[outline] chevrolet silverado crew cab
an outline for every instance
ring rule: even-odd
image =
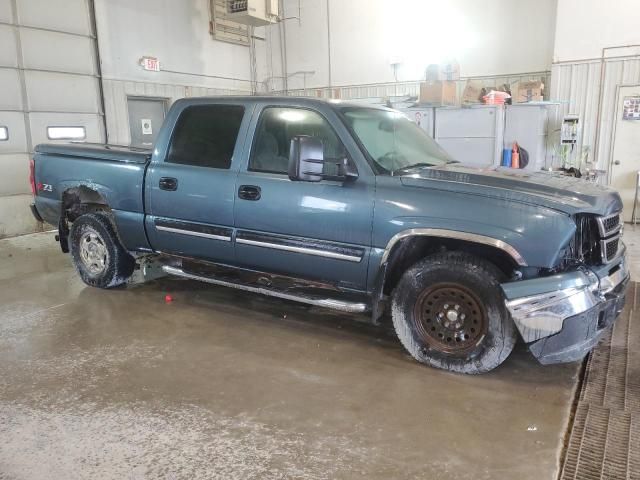
[[[58,227],[62,252],[70,252],[79,275],[86,284],[105,289],[127,283],[138,261],[150,258],[167,274],[348,312],[367,312],[376,324],[388,312],[402,345],[419,362],[456,372],[481,374],[503,363],[520,337],[539,361],[545,364],[582,359],[621,312],[629,276],[622,239],[621,199],[615,191],[579,179],[503,168],[475,169],[456,163],[426,134],[396,110],[352,103],[281,97],[224,97],[179,99],[171,108],[152,151],[109,145],[38,145],[31,167],[31,181],[35,196],[34,216]]]

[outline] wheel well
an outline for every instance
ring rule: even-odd
[[[64,219],[72,222],[81,215],[90,211],[110,211],[109,205],[104,197],[98,192],[86,186],[80,186],[67,189],[62,196],[62,210],[61,214]]]
[[[513,277],[513,272],[518,266],[514,259],[506,252],[496,247],[464,240],[438,237],[422,236],[418,235],[402,239],[395,245],[390,253],[386,273],[383,292],[389,295],[397,284],[404,272],[411,266],[424,257],[434,253],[445,251],[463,251],[485,259],[493,264],[509,278]]]

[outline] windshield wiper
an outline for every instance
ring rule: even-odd
[[[400,172],[412,170],[418,168],[420,168],[433,167],[438,165],[424,162],[420,162],[414,164],[398,168],[391,171],[391,176],[395,176],[396,174]]]

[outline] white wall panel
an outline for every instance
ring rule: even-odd
[[[34,145],[49,141],[46,136],[46,127],[55,125],[64,126],[80,125],[86,128],[88,141],[102,141],[104,136],[100,108],[98,79],[95,75],[96,66],[87,0],[0,0],[0,21],[16,25],[0,25],[0,68],[0,97],[0,124],[9,126],[9,141],[0,143],[0,166],[2,173],[0,177],[0,236],[24,233],[40,229],[29,210],[28,162]],[[17,8],[14,16],[10,7],[15,3]],[[23,52],[18,59],[17,51]],[[27,97],[22,98],[24,89]]]
[[[213,40],[209,32],[209,21],[208,2],[204,0],[157,1],[153,0],[96,0],[96,17],[104,78],[164,84],[191,84],[223,88],[247,88],[248,83],[212,77],[228,77],[250,81],[250,67],[248,47]],[[139,59],[144,56],[156,56],[161,64],[161,72],[144,71],[139,65]]]
[[[88,6],[86,0],[17,0],[19,21],[22,25],[39,27],[64,31],[78,34],[89,35],[91,31],[90,26]]]
[[[99,143],[103,142],[102,127],[101,117],[99,115],[83,114],[47,113],[33,113],[29,115],[31,133],[34,146],[40,143],[68,143],[68,140],[62,141],[54,141],[47,138],[47,126],[84,126],[86,129],[86,142]]]
[[[6,22],[11,23],[13,18],[12,11],[11,0],[0,0],[0,22]]]
[[[30,194],[20,195],[0,196],[0,238],[4,237],[39,231],[43,231],[43,226],[36,221],[29,211],[29,205],[32,201],[31,193]]]
[[[0,154],[17,153],[24,153],[28,152],[28,149],[26,137],[24,113],[20,112],[14,112],[0,111],[0,126],[6,126],[8,129],[9,139],[5,141],[0,141]],[[0,170],[3,172],[6,170]]]
[[[0,66],[17,67],[17,61],[15,35],[14,27],[7,25],[0,25]]]
[[[30,193],[29,179],[29,155],[25,153],[19,154],[6,154],[0,153],[0,167],[2,170],[2,175],[0,175],[0,196],[5,195],[13,195]]]
[[[30,111],[49,111],[70,112],[97,113],[99,108],[98,95],[98,80],[94,77],[79,75],[32,71],[25,71],[25,80],[29,102]]]
[[[640,56],[634,58],[612,59],[606,61],[604,83],[602,93],[600,121],[597,121],[598,101],[600,94],[600,79],[601,65],[600,61],[592,61],[556,64],[552,69],[551,98],[562,102],[557,115],[553,117],[550,133],[559,129],[563,116],[570,113],[580,115],[582,124],[581,133],[577,147],[579,152],[585,146],[591,148],[591,158],[597,161],[598,168],[608,170],[609,157],[611,149],[617,86],[625,84],[640,84]],[[549,140],[553,143],[558,143],[557,132]],[[599,128],[599,145],[596,152],[596,139]]]
[[[5,110],[19,110],[23,109],[22,94],[18,69],[0,68],[0,93],[0,111]]]
[[[88,37],[31,29],[22,29],[21,36],[24,67],[28,69],[39,69],[89,74],[95,74],[95,65],[93,44],[92,40]]]
[[[612,47],[640,43],[640,36],[638,32],[638,23],[640,19],[640,2],[636,0],[616,0],[612,1],[594,0],[558,0],[557,18],[554,51],[554,62],[565,62],[600,58],[603,47]]]
[[[298,17],[300,8],[300,19],[286,22],[287,71],[291,73],[302,70],[316,71],[306,80],[309,87],[326,87],[329,82],[329,52],[331,57],[331,85],[346,85],[390,82],[395,81],[391,61],[399,61],[398,77],[399,81],[411,81],[423,78],[426,65],[453,58],[458,59],[462,76],[470,77],[549,70],[552,56],[555,25],[556,0],[496,0],[481,2],[474,0],[351,0],[285,0],[285,17]],[[302,75],[289,79],[290,88],[302,89]],[[506,25],[505,18],[519,19],[514,25]],[[331,52],[328,51],[328,30],[330,26]]]

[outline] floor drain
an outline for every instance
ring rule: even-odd
[[[627,308],[616,323],[612,332],[608,333],[594,350],[589,358],[561,473],[561,480],[596,479],[640,479],[640,383],[640,312],[632,309],[637,299],[637,284],[633,282],[628,291]]]

